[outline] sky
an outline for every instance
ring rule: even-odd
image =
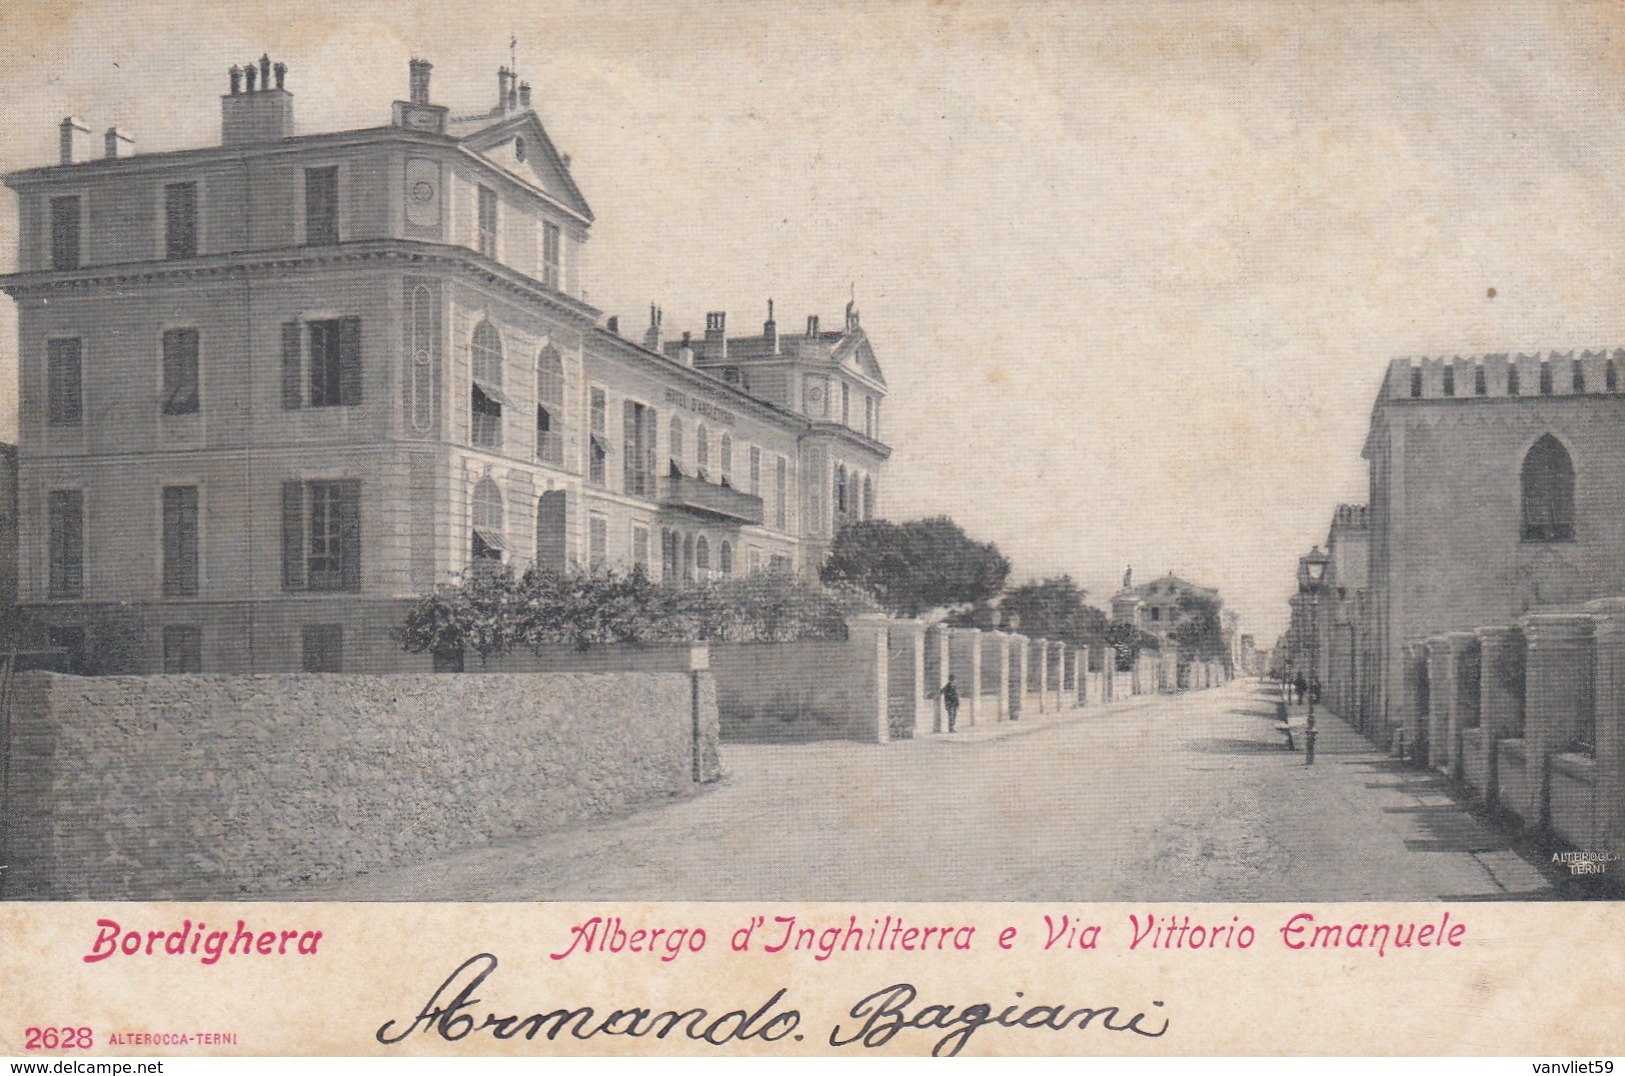
[[[893,446],[881,507],[894,520],[945,513],[1012,559],[1012,581],[1067,573],[1104,605],[1130,564],[1142,581],[1169,570],[1220,591],[1264,646],[1284,627],[1297,557],[1323,538],[1336,505],[1367,500],[1362,444],[1386,362],[1402,356],[1625,346],[1625,9],[1613,4],[1025,3],[570,2],[395,0],[119,3],[10,0],[0,8],[0,171],[51,163],[62,115],[127,130],[138,153],[216,144],[227,68],[267,53],[288,65],[299,133],[381,125],[406,89],[409,56],[434,62],[432,97],[457,113],[488,107],[510,44],[539,114],[597,215],[587,255],[589,302],[638,331],[651,301],[665,308],[667,331],[702,330],[706,310],[726,310],[733,333],[754,332],[773,297],[780,325],[837,324],[851,287],[890,387],[883,437]],[[15,327],[9,300],[0,302],[0,434],[15,436]],[[15,199],[0,190],[0,266],[14,267]]]

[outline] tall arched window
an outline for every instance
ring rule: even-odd
[[[1522,538],[1526,541],[1566,541],[1574,538],[1573,511],[1574,471],[1569,453],[1555,437],[1548,434],[1541,437],[1528,451],[1522,466]]]
[[[564,378],[560,353],[553,346],[546,346],[539,353],[537,365],[537,457],[545,462],[560,465],[563,460],[564,400]]]
[[[719,552],[719,573],[725,577],[733,575],[733,549],[730,542],[725,540],[720,543]]]
[[[684,536],[682,550],[682,581],[691,583],[694,579],[695,543],[693,535]]]
[[[684,447],[683,426],[679,416],[673,415],[669,423],[669,457],[671,473],[677,475],[684,473],[685,464],[684,459]]]
[[[472,523],[471,555],[474,562],[500,562],[507,547],[504,535],[504,507],[502,495],[496,483],[487,476],[477,484],[473,493],[471,509]]]
[[[695,565],[700,578],[706,578],[710,569],[710,556],[709,543],[706,537],[702,535],[695,541]]]
[[[709,435],[706,426],[699,424],[696,428],[696,475],[702,479],[708,480],[708,473],[710,464],[709,455]]]
[[[678,542],[676,534],[669,529],[663,529],[661,533],[662,561],[662,581],[668,583],[676,580],[678,571]]]
[[[838,516],[844,516],[848,510],[847,483],[847,472],[843,463],[836,467],[834,496],[835,504],[835,509]]]
[[[720,478],[723,485],[732,486],[732,441],[730,433],[724,432],[720,440]]]
[[[863,493],[862,516],[863,520],[873,520],[873,484],[871,476],[865,476],[863,483]]]
[[[488,319],[484,319],[474,329],[471,340],[472,397],[471,402],[471,443],[476,446],[494,448],[501,446],[502,408],[506,401],[502,390],[502,347],[499,333]]]

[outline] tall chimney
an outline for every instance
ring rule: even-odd
[[[690,367],[694,366],[694,352],[692,346],[690,332],[684,331],[681,346],[679,352],[679,360],[681,364]]]
[[[807,321],[806,337],[816,337],[819,333],[819,319],[818,315],[809,315]]]
[[[663,311],[651,302],[650,309],[650,321],[643,340],[643,345],[646,349],[657,353],[661,351]]]
[[[504,112],[508,109],[509,91],[509,85],[511,74],[507,66],[499,67],[498,77],[499,88],[496,112]]]
[[[620,336],[619,315],[608,316],[606,327],[608,332],[615,336]]]
[[[229,93],[222,96],[222,146],[279,140],[293,135],[292,94],[284,88],[287,66],[279,62],[274,65],[266,54],[260,60],[240,68],[235,66],[229,70]],[[241,87],[246,80],[246,91]]]
[[[704,348],[704,353],[708,360],[727,359],[727,344],[725,328],[726,313],[722,311],[707,312]]]
[[[412,105],[426,105],[430,103],[430,74],[433,64],[426,60],[413,58],[409,62],[410,81],[409,100]]]
[[[59,125],[59,163],[64,165],[74,163],[79,135],[89,135],[89,128],[83,122],[69,115],[63,119]]]
[[[520,107],[528,110],[531,106],[531,85],[527,82],[520,82],[518,90]]]
[[[109,158],[117,158],[119,154],[119,147],[120,143],[133,146],[134,142],[133,138],[121,132],[117,126],[108,128],[104,134],[104,157]]]
[[[768,316],[763,327],[763,334],[769,353],[774,354],[779,352],[777,327],[774,318],[774,301],[770,298],[768,302]]]

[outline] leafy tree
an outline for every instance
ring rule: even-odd
[[[1107,627],[1106,640],[1115,650],[1118,671],[1128,671],[1132,669],[1139,655],[1142,650],[1160,650],[1160,642],[1158,637],[1142,630],[1133,624],[1113,621]]]
[[[1008,590],[1000,606],[1000,612],[1007,618],[1013,618],[1023,634],[1066,642],[1079,647],[1101,646],[1108,643],[1109,618],[1103,611],[1084,603],[1085,593],[1068,575],[1027,582]]]
[[[1188,592],[1180,595],[1177,605],[1176,621],[1169,633],[1169,638],[1179,645],[1182,658],[1197,661],[1219,661],[1229,668],[1230,660],[1229,648],[1224,636],[1219,602],[1203,595]]]
[[[898,524],[887,521],[863,521],[840,529],[819,577],[828,585],[851,585],[871,594],[883,609],[898,615],[914,617],[928,609],[985,601],[1002,591],[1011,566],[994,544],[973,541],[946,515]]]

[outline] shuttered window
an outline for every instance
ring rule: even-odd
[[[165,185],[165,250],[167,259],[191,258],[197,254],[197,189],[195,181]]]
[[[316,591],[359,591],[361,578],[360,480],[324,480],[307,482],[289,481],[283,485],[283,572],[285,589]]]
[[[199,335],[196,329],[169,329],[163,333],[163,413],[169,415],[193,414],[199,410],[199,371],[198,367]]]
[[[543,222],[543,282],[548,288],[558,289],[561,285],[561,234],[559,226],[550,222]]]
[[[59,270],[77,269],[80,265],[80,233],[81,201],[79,196],[65,196],[50,199],[52,268]]]
[[[361,319],[356,316],[328,320],[284,323],[282,334],[282,376],[284,409],[296,409],[301,407],[356,406],[362,402],[361,351]]]
[[[496,194],[493,189],[482,186],[478,188],[478,248],[480,253],[492,258],[497,257],[498,214]]]
[[[343,671],[343,627],[336,624],[312,624],[303,626],[301,634],[303,671],[309,673],[339,673]]]
[[[168,625],[163,628],[163,671],[167,674],[196,674],[202,672],[202,628],[194,625]]]
[[[198,594],[198,489],[194,486],[171,486],[162,490],[163,536],[163,593],[169,597],[192,597]]]
[[[50,426],[80,426],[82,417],[81,341],[77,338],[51,339],[47,344],[47,421]]]
[[[48,596],[53,599],[76,599],[83,596],[83,493],[78,490],[53,490],[48,493]]]
[[[306,243],[313,245],[335,244],[339,242],[338,214],[338,166],[305,169],[306,217]]]

